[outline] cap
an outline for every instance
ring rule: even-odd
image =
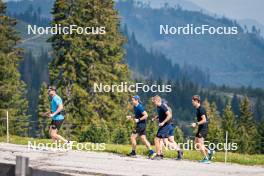
[[[134,98],[136,100],[140,101],[140,96],[139,95],[135,95],[131,97]]]

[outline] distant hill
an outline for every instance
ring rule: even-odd
[[[244,26],[239,26],[237,21],[232,21],[227,18],[205,14],[200,11],[190,11],[180,7],[174,8],[168,7],[164,7],[160,9],[154,9],[141,3],[134,6],[131,0],[128,0],[117,3],[117,8],[121,15],[122,23],[127,25],[129,32],[134,32],[135,36],[140,44],[148,50],[156,50],[174,63],[182,65],[192,65],[201,69],[206,73],[210,74],[210,80],[219,85],[225,84],[231,86],[237,87],[241,86],[264,87],[264,42],[258,33],[244,32]],[[207,24],[215,26],[238,26],[241,32],[240,34],[233,36],[183,36],[159,35],[159,24],[167,24],[172,26],[183,25],[190,23],[198,25]],[[17,13],[27,9],[31,4],[35,10],[40,7],[44,17],[50,17],[50,13],[54,0],[36,0],[32,1],[26,0],[18,2],[8,2],[8,12]],[[186,2],[183,0],[176,0],[172,2]],[[188,7],[200,8],[191,4]],[[158,0],[154,2],[162,2]]]
[[[242,19],[238,21],[240,22],[239,23],[243,26],[247,26],[247,27],[250,31],[254,25],[257,29],[261,30],[260,31],[262,36],[264,37],[264,24],[262,24],[257,21],[253,19]]]
[[[257,87],[264,87],[264,73],[263,69],[264,65],[264,40],[258,34],[243,32],[245,30],[235,22],[223,17],[221,18],[207,15],[199,12],[184,10],[180,8],[176,9],[170,7],[158,9],[153,9],[146,5],[145,6],[135,5],[129,0],[125,2],[120,2],[117,4],[117,8],[121,14],[123,22],[127,24],[129,30],[134,32],[140,43],[147,47],[149,49],[155,49],[163,53],[175,63],[178,63],[182,65],[186,63],[197,66],[202,69],[209,72],[211,77],[211,81],[220,85],[225,84],[233,86],[241,86],[243,85]],[[187,24],[192,24],[197,25],[208,24],[212,26],[237,26],[241,32],[237,35],[205,35],[201,36],[195,35],[180,35],[175,36],[171,35],[159,35],[159,28],[160,24],[174,26],[183,26]]]
[[[33,9],[37,10],[40,7],[42,15],[47,18],[51,18],[51,14],[50,13],[52,9],[54,1],[55,0],[22,0],[20,1],[8,1],[7,4],[7,10],[10,14],[10,12],[19,14],[20,13],[25,12],[28,8],[28,7],[32,5]]]

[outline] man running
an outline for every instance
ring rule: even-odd
[[[52,119],[49,129],[49,133],[51,137],[54,142],[58,142],[61,141],[68,144],[71,141],[68,141],[60,135],[58,134],[58,130],[59,130],[64,120],[63,109],[63,105],[62,100],[56,93],[56,87],[54,86],[49,86],[48,92],[50,97],[52,98],[51,103],[51,110],[44,114],[47,116]]]
[[[132,133],[131,138],[132,149],[131,153],[128,154],[128,156],[136,156],[136,140],[139,135],[142,142],[145,144],[149,151],[149,157],[151,157],[155,154],[153,150],[152,151],[151,146],[149,142],[146,137],[146,122],[148,115],[140,101],[140,97],[137,95],[136,95],[131,98],[133,106],[134,106],[134,112],[135,116],[134,117],[130,116],[127,116],[128,119],[132,119],[134,120],[136,124],[136,128],[135,129]]]
[[[181,160],[183,157],[183,153],[179,146],[177,144],[174,139],[174,128],[172,125],[172,111],[170,107],[168,106],[166,102],[162,102],[161,98],[158,96],[154,96],[152,99],[152,101],[157,108],[158,116],[156,116],[153,120],[156,118],[160,119],[159,120],[159,127],[155,141],[156,150],[157,154],[156,159],[163,159],[163,155],[162,148],[164,145],[170,149],[177,150],[178,153],[177,160]]]
[[[204,157],[204,159],[199,162],[206,163],[210,163],[208,162],[212,159],[213,151],[208,150],[205,146],[204,143],[204,141],[207,135],[208,131],[208,119],[206,114],[206,110],[201,105],[201,100],[199,95],[194,95],[192,98],[192,104],[196,110],[197,121],[196,123],[192,123],[192,127],[194,127],[198,126],[198,130],[195,136],[195,147],[200,150]]]

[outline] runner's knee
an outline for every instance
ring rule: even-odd
[[[142,135],[141,134],[140,138],[142,141],[146,141],[146,136]]]

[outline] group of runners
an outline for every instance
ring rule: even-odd
[[[154,121],[158,120],[158,125],[159,127],[156,136],[154,140],[155,148],[155,153],[151,146],[150,142],[147,140],[146,133],[148,114],[144,108],[139,96],[135,94],[131,99],[134,109],[134,116],[128,115],[126,119],[132,120],[137,124],[131,135],[131,140],[132,150],[127,156],[136,156],[137,137],[140,137],[141,141],[147,148],[149,153],[148,154],[149,158],[158,160],[163,159],[163,149],[166,148],[177,151],[178,154],[176,160],[183,160],[183,152],[181,148],[177,144],[174,139],[174,125],[172,122],[172,111],[167,102],[163,101],[161,97],[157,95],[152,98],[152,104],[156,107],[157,111],[157,115],[150,120]],[[192,104],[196,110],[197,122],[191,124],[192,128],[199,127],[195,136],[195,145],[198,150],[200,150],[204,158],[199,162],[209,163],[212,158],[214,151],[209,150],[205,147],[204,142],[208,132],[208,120],[205,109],[201,105],[201,101],[200,96],[194,95],[192,98]],[[48,92],[51,99],[51,110],[43,114],[43,115],[51,118],[52,120],[49,129],[49,133],[53,141],[56,142],[61,141],[69,145],[71,142],[62,137],[58,132],[64,120],[63,106],[62,99],[57,95],[55,86],[49,86]]]
[[[154,141],[156,152],[153,151],[149,142],[146,137],[146,129],[147,125],[146,121],[148,117],[148,115],[143,106],[139,96],[137,94],[131,98],[132,103],[134,107],[134,116],[127,116],[127,118],[135,121],[136,125],[135,129],[132,133],[131,137],[132,151],[127,156],[136,156],[136,138],[139,136],[144,145],[145,144],[149,151],[149,157],[152,159],[159,159],[157,160],[163,159],[163,150],[165,147],[169,149],[177,151],[178,154],[176,160],[180,160],[183,159],[183,152],[177,144],[174,139],[174,127],[172,113],[172,111],[165,100],[164,102],[161,97],[157,95],[152,97],[152,101],[153,105],[157,108],[157,115],[151,119],[153,121],[158,120],[158,125],[159,127]],[[204,157],[200,162],[207,163],[211,160],[213,155],[214,151],[209,150],[205,147],[204,143],[204,139],[206,138],[208,131],[208,120],[205,109],[201,105],[201,101],[200,96],[194,95],[192,98],[192,104],[196,110],[197,122],[190,125],[193,127],[198,127],[198,130],[195,136],[195,144],[196,148],[200,150]]]

